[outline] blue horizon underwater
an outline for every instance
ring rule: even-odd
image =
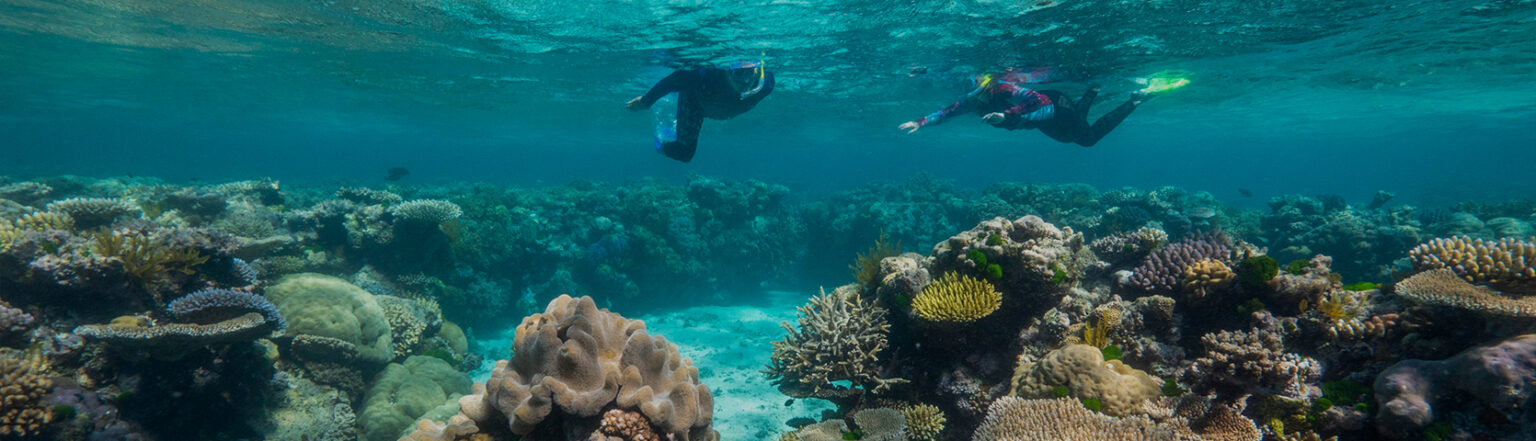
[[[1515,0],[1238,2],[1063,0],[861,2],[505,1],[0,0],[0,440],[529,441],[1536,440],[1536,247],[1536,3]]]

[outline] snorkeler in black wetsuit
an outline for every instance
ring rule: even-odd
[[[687,70],[678,70],[658,82],[644,95],[633,99],[625,104],[628,109],[634,111],[644,110],[669,93],[678,92],[678,106],[676,114],[675,140],[662,142],[657,149],[668,157],[683,162],[689,162],[695,154],[699,134],[704,118],[724,120],[732,118],[750,110],[768,95],[774,89],[774,75],[766,71],[762,61],[747,61],[735,63],[724,68],[710,67]]]
[[[1020,85],[1030,81],[1026,74],[1012,72],[1004,74],[988,74],[975,77],[976,89],[953,105],[922,118],[901,124],[898,128],[910,134],[927,125],[936,124],[961,113],[972,111],[983,116],[982,121],[994,126],[1010,130],[1037,129],[1051,138],[1064,143],[1075,143],[1085,147],[1093,146],[1117,126],[1141,103],[1153,95],[1145,90],[1134,92],[1131,98],[1090,125],[1087,120],[1087,114],[1100,89],[1093,87],[1074,103],[1068,100],[1063,92],[1052,90],[1033,90]]]

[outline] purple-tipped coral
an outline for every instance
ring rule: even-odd
[[[240,279],[244,286],[259,285],[260,281],[256,270],[243,259],[237,258],[232,258],[231,265],[233,271]]]
[[[1154,252],[1146,257],[1140,266],[1135,269],[1130,281],[1137,286],[1147,291],[1160,292],[1176,291],[1181,287],[1185,270],[1192,265],[1203,260],[1213,260],[1231,267],[1234,261],[1231,248],[1227,246],[1221,236],[1190,237],[1180,242],[1171,244]]]
[[[167,307],[167,312],[176,318],[206,324],[220,321],[252,312],[258,313],[277,330],[286,329],[287,324],[276,306],[265,298],[254,293],[224,289],[204,289],[192,293],[171,302]]]

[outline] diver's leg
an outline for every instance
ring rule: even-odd
[[[683,162],[690,162],[695,153],[699,134],[702,126],[703,116],[702,106],[695,94],[687,92],[680,92],[678,98],[677,121],[675,131],[677,136],[676,140],[665,143],[661,146],[663,153],[668,157]]]
[[[1083,136],[1077,139],[1077,143],[1085,147],[1092,146],[1096,143],[1116,127],[1130,114],[1135,110],[1139,102],[1135,98],[1122,104],[1110,112],[1102,116],[1090,127],[1083,134]]]
[[[1077,110],[1085,114],[1093,104],[1100,89],[1098,85],[1092,85],[1076,103],[1074,106]]]

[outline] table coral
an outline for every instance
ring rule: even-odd
[[[1473,285],[1448,268],[1440,268],[1426,271],[1416,274],[1393,285],[1394,293],[1401,297],[1423,303],[1450,307],[1501,316],[1521,318],[1536,317],[1536,298],[1507,296],[1483,286]]]
[[[51,202],[46,206],[48,211],[66,214],[73,220],[75,225],[82,229],[89,229],[110,224],[118,218],[128,216],[142,216],[142,211],[139,207],[128,201],[114,198],[70,198],[63,200]]]
[[[1458,236],[1449,238],[1435,238],[1408,251],[1410,259],[1418,270],[1449,268],[1468,282],[1492,284],[1497,290],[1527,292],[1536,291],[1536,241],[1505,238],[1494,241]]]

